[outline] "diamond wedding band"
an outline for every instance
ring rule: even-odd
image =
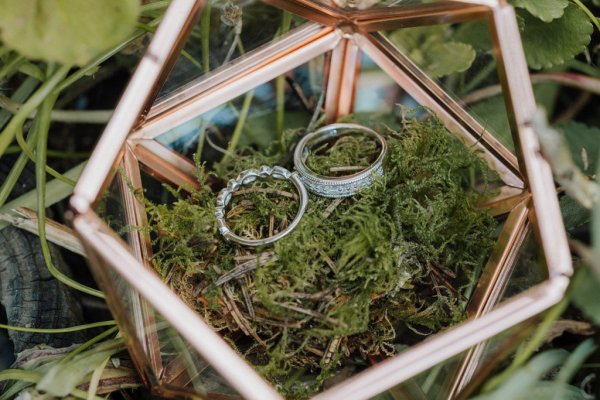
[[[320,196],[331,198],[348,197],[371,185],[376,178],[383,175],[382,163],[387,152],[387,144],[383,136],[369,128],[360,125],[348,123],[338,123],[325,126],[303,137],[298,144],[294,153],[294,165],[302,181],[308,190]],[[312,150],[324,142],[336,138],[357,134],[370,136],[378,142],[381,150],[376,160],[370,165],[358,173],[339,177],[335,177],[320,175],[308,168],[306,161]]]
[[[226,240],[235,242],[246,246],[255,247],[275,242],[290,233],[298,224],[307,207],[308,199],[308,194],[302,182],[299,178],[297,173],[292,173],[283,167],[277,166],[272,168],[267,166],[262,166],[258,169],[249,169],[242,172],[236,178],[229,181],[226,188],[223,189],[218,193],[215,214],[219,232],[223,235]],[[275,179],[289,180],[293,183],[297,190],[299,195],[299,206],[296,217],[284,230],[272,236],[262,239],[250,239],[236,235],[231,230],[226,223],[225,218],[225,208],[230,202],[233,195],[241,186],[250,184],[259,178],[266,178],[270,176]]]

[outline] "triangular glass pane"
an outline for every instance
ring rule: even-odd
[[[279,132],[307,127],[312,118],[323,94],[326,56],[323,55],[301,66],[234,99],[169,130],[156,138],[158,142],[191,159],[200,150],[202,154],[201,160],[211,164],[237,149],[249,146],[262,150],[266,149],[279,139]]]
[[[493,44],[489,24],[485,21],[471,21],[461,23],[419,26],[386,31],[381,33],[432,80],[466,110],[507,149],[515,154],[515,148],[505,102],[498,71],[498,61],[493,50]],[[535,84],[534,91],[538,102],[548,109],[553,109],[556,99],[556,86],[545,84]]]
[[[164,97],[200,77],[209,74],[223,66],[234,62],[245,54],[261,46],[280,40],[286,33],[305,22],[304,19],[257,0],[246,1],[236,0],[232,1],[216,0],[208,0],[206,5],[193,28],[173,69],[168,76],[159,96]]]

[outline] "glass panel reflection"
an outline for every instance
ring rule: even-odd
[[[283,131],[306,127],[314,116],[316,108],[323,93],[323,81],[325,73],[325,54],[289,72],[284,76],[270,81],[223,105],[217,105],[214,109],[180,125],[159,136],[156,140],[191,159],[194,153],[202,154],[201,159],[209,162],[223,158],[224,154],[230,154],[243,147],[251,146],[264,151],[274,142],[281,140]]]
[[[268,43],[280,40],[287,32],[305,22],[303,19],[257,0],[244,1],[240,0],[227,1],[219,0],[211,0],[207,3],[183,48],[182,52],[161,91],[161,97],[185,85],[198,77],[208,74],[222,66],[231,63],[248,52]]]

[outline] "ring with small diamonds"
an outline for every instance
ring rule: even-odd
[[[383,136],[371,129],[357,124],[345,123],[337,123],[325,126],[303,137],[298,144],[294,152],[294,165],[303,183],[309,191],[323,197],[334,198],[339,198],[352,196],[361,190],[370,186],[376,178],[383,175],[383,169],[382,164],[387,152],[387,144]],[[376,140],[380,148],[380,153],[374,162],[359,172],[349,175],[338,177],[320,175],[313,171],[306,165],[306,161],[312,150],[318,147],[323,143],[332,139],[352,135],[366,135]]]
[[[217,196],[215,215],[217,222],[219,231],[226,240],[235,242],[245,246],[256,247],[272,243],[282,238],[292,232],[298,224],[307,207],[308,201],[308,194],[304,186],[297,173],[293,173],[282,167],[278,166],[272,167],[262,166],[258,169],[249,169],[242,172],[234,179],[229,180],[227,187],[222,189]],[[247,185],[255,181],[259,178],[267,178],[271,177],[275,179],[288,180],[296,187],[299,197],[299,205],[297,213],[293,221],[282,231],[272,236],[261,239],[250,239],[237,235],[231,231],[225,220],[225,208],[230,202],[234,193],[242,186]]]

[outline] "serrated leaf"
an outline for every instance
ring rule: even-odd
[[[523,44],[528,65],[535,69],[549,68],[563,63],[573,58],[578,54],[584,51],[586,47],[590,42],[593,31],[593,26],[584,12],[575,5],[571,4],[565,9],[563,16],[548,23],[542,21],[526,11],[519,9],[519,15],[524,22],[522,34]]]
[[[437,25],[424,27],[401,29],[392,33],[389,39],[400,48],[405,51],[411,60],[417,64],[422,68],[431,76],[435,78],[442,77],[457,72],[462,72],[468,69],[472,64],[477,54],[471,45],[454,41],[449,41],[448,37],[452,34],[452,30],[450,26]]]
[[[472,46],[464,43],[452,42],[436,43],[427,48],[426,64],[424,66],[425,70],[429,72],[434,77],[442,77],[457,72],[464,72],[471,66],[475,58],[476,53]]]
[[[31,59],[60,63],[66,65],[83,65],[93,57],[122,41],[133,30],[140,7],[140,0],[0,0],[0,38],[4,44]]]
[[[569,4],[568,0],[512,0],[511,3],[516,7],[523,8],[530,12],[534,16],[545,22],[549,22],[555,19],[562,17],[565,9]]]

